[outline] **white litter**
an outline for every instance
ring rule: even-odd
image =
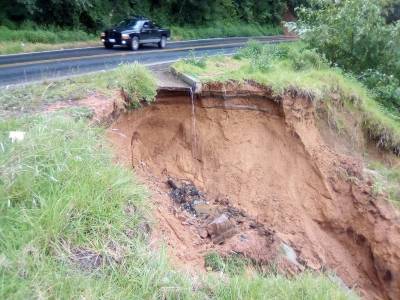
[[[23,141],[25,137],[25,132],[19,131],[10,131],[9,134],[9,138],[10,138],[12,143]]]

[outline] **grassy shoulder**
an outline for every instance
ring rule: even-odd
[[[157,93],[157,84],[156,80],[150,71],[145,67],[137,63],[131,64],[124,64],[113,70],[105,72],[100,72],[94,75],[84,75],[62,80],[46,81],[41,83],[29,84],[25,86],[17,86],[8,88],[4,88],[0,94],[0,118],[19,117],[43,110],[46,106],[57,102],[81,100],[91,95],[96,94],[103,96],[110,101],[118,100],[116,96],[120,91],[124,94],[125,98],[117,103],[122,110],[126,110],[139,107],[142,101],[149,102],[153,101]]]
[[[11,29],[5,26],[0,26],[0,54],[12,54],[26,52],[30,52],[74,48],[94,46],[101,46],[101,43],[97,35],[88,33],[81,30],[65,30],[58,28],[26,27],[19,29]],[[172,34],[172,40],[180,40],[210,38],[233,37],[244,36],[257,36],[282,34],[283,31],[281,27],[270,25],[249,24],[245,23],[225,24],[220,23],[201,27],[194,27],[170,26]]]
[[[209,38],[236,37],[265,36],[272,35],[278,35],[283,33],[283,28],[278,26],[272,25],[262,25],[255,23],[250,24],[248,23],[218,23],[216,24],[208,25],[200,27],[194,27],[186,26],[188,27],[177,26],[171,25],[171,30],[172,40],[179,40],[202,39]]]
[[[352,293],[339,288],[335,281],[324,276],[308,273],[289,279],[280,275],[238,272],[221,270],[206,277],[196,279],[175,270],[170,266],[164,251],[150,249],[148,227],[151,222],[151,207],[145,188],[137,183],[131,171],[114,164],[101,128],[90,126],[85,122],[63,113],[55,113],[40,116],[0,120],[0,298],[5,299],[47,298],[124,299],[134,296],[138,299],[257,299],[270,295],[274,299],[356,299]],[[12,143],[8,136],[10,131],[25,131],[25,138],[21,141]],[[235,260],[235,265],[243,266]],[[224,280],[220,280],[222,273]]]
[[[99,45],[99,40],[96,35],[87,33],[81,30],[64,30],[60,28],[56,28],[26,27],[18,29],[11,29],[5,26],[0,26],[0,54],[9,54],[25,52],[31,52],[48,50],[52,50],[81,47]]]

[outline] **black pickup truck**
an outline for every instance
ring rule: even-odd
[[[120,45],[129,47],[132,50],[136,51],[141,44],[146,44],[153,43],[158,44],[158,48],[165,48],[167,44],[167,40],[170,38],[170,30],[161,28],[147,18],[143,17],[133,17],[123,21],[114,27],[101,33],[101,40],[103,43],[105,48],[110,49],[115,45]]]

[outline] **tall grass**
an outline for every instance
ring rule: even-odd
[[[70,30],[54,27],[42,27],[31,24],[18,28],[11,29],[5,26],[0,26],[0,54],[10,54],[24,52],[28,52],[63,49],[67,48],[82,47],[99,44],[99,41],[96,35],[88,33],[82,30]]]
[[[169,264],[163,251],[151,250],[148,241],[148,234],[145,229],[150,211],[145,189],[137,183],[131,172],[114,164],[101,130],[61,114],[0,121],[0,299],[205,299],[354,299],[353,294],[342,290],[331,280],[323,276],[306,274],[290,279],[280,276],[243,275],[234,277],[225,276],[221,281],[219,275],[210,275],[207,279],[189,277],[172,269]],[[22,130],[26,132],[25,140],[12,144],[7,133],[12,130]],[[98,264],[93,263],[93,257],[99,260]]]
[[[96,38],[95,34],[90,34],[82,30],[65,30],[60,28],[52,27],[27,27],[19,29],[10,29],[5,26],[0,26],[0,41],[5,42],[10,41],[8,42],[37,43],[42,43],[51,44],[68,42],[79,41],[83,41],[92,40]]]
[[[119,86],[125,94],[126,100],[125,106],[127,109],[134,108],[138,107],[142,101],[150,103],[154,101],[157,94],[157,83],[152,73],[144,66],[138,63],[134,63],[132,64],[125,64],[118,67],[116,71],[117,77],[117,81]]]

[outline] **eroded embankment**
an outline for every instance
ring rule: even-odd
[[[349,287],[354,287],[367,298],[381,298],[400,299],[400,222],[397,215],[386,202],[373,196],[371,182],[362,175],[362,163],[354,158],[337,154],[324,143],[315,124],[314,109],[310,101],[294,92],[278,98],[271,96],[270,90],[254,85],[248,84],[239,88],[235,85],[210,86],[196,102],[194,112],[189,98],[161,98],[154,104],[121,116],[109,130],[109,135],[122,159],[130,163],[153,191],[153,198],[157,206],[156,212],[159,220],[159,229],[154,238],[166,241],[173,256],[185,265],[203,267],[202,256],[212,249],[225,253],[241,253],[262,264],[276,263],[282,245],[290,245],[296,252],[296,262],[287,255],[277,263],[286,271],[297,272],[306,269],[335,271]],[[176,182],[189,181],[206,194],[199,213],[194,217],[173,203],[168,194],[170,190],[165,182],[172,177]],[[220,239],[208,226],[221,215],[229,219],[231,231]]]

